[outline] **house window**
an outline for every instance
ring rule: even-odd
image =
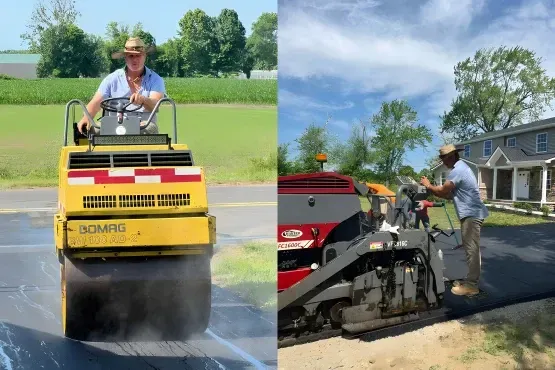
[[[443,185],[446,179],[446,174],[445,172],[441,172],[440,183],[440,185]]]
[[[542,134],[537,134],[536,139],[536,152],[539,153],[543,152],[547,152],[547,133],[540,133]]]
[[[547,171],[547,183],[546,188],[550,191],[552,185],[551,180],[551,175],[552,171],[551,169]],[[540,190],[543,180],[543,170],[544,169],[540,170]]]
[[[507,147],[515,147],[516,145],[516,138],[514,137],[510,138],[508,138],[507,141]]]
[[[464,147],[464,157],[467,157],[467,159],[470,155],[470,145],[468,144],[467,143]]]
[[[484,157],[488,157],[491,156],[492,148],[492,141],[490,140],[488,140],[484,142],[484,151],[483,155]]]

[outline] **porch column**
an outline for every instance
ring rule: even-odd
[[[493,200],[497,200],[497,183],[498,171],[497,167],[494,168],[493,181],[493,192],[492,196]]]
[[[517,195],[518,177],[518,169],[517,167],[513,167],[513,172],[512,191],[512,201],[515,202],[517,201]]]
[[[544,202],[545,204],[547,200],[546,192],[547,194],[547,171],[548,169],[546,164],[542,163],[542,169],[543,169],[542,173],[542,177],[541,196],[541,205],[543,206]]]

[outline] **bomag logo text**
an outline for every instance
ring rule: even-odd
[[[126,230],[126,226],[123,222],[122,224],[116,224],[94,225],[80,225],[79,230],[80,234],[89,234],[112,233],[124,233]]]

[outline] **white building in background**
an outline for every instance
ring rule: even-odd
[[[251,71],[250,79],[277,79],[278,71],[276,70],[267,71],[263,70],[255,70]],[[240,74],[239,74],[237,78],[242,79],[246,79],[246,74],[242,73]]]
[[[11,77],[27,79],[33,79],[37,78],[37,74],[36,69],[41,56],[40,54],[4,54],[0,53],[0,75],[6,75]]]

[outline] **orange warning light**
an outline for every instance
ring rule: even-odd
[[[316,160],[319,162],[327,162],[327,155],[322,153],[320,153],[316,155]]]

